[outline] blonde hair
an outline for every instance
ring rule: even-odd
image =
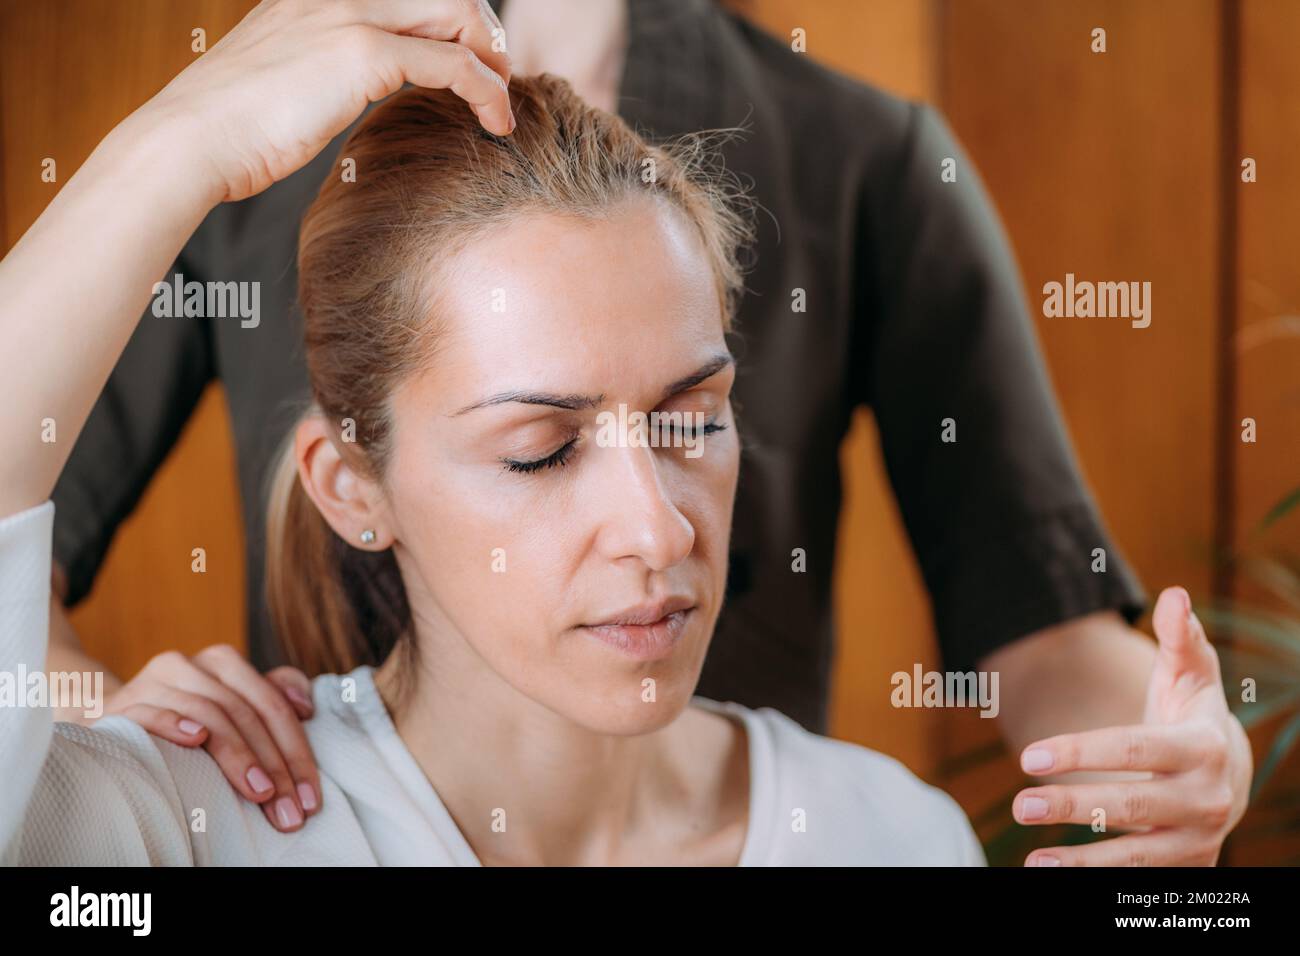
[[[340,155],[355,161],[355,183],[331,175],[303,219],[298,248],[299,299],[304,321],[304,342],[314,407],[335,431],[335,442],[349,466],[363,476],[380,480],[392,450],[388,396],[404,378],[429,364],[437,334],[436,290],[439,267],[480,231],[531,212],[599,217],[633,196],[655,196],[681,211],[696,228],[714,274],[725,325],[729,330],[743,285],[742,254],[753,236],[747,197],[714,155],[715,134],[697,134],[651,146],[618,117],[586,105],[561,78],[545,75],[510,80],[509,91],[518,126],[508,138],[487,133],[464,102],[447,90],[407,89],[376,107],[346,140]],[[312,675],[380,664],[399,643],[414,658],[409,605],[393,553],[360,550],[339,539],[307,496],[298,478],[292,430],[273,473],[267,523],[266,583],[272,619],[289,661]],[[356,442],[339,441],[345,420],[351,419]]]

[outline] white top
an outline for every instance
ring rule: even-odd
[[[181,747],[151,735],[126,717],[110,716],[89,727],[53,721],[49,707],[0,706],[0,865],[479,865],[477,858],[397,732],[373,683],[371,667],[359,667],[348,675],[323,675],[312,682],[316,713],[305,726],[320,772],[324,805],[296,834],[282,834],[230,786],[205,750]],[[895,759],[856,745],[815,735],[771,708],[754,709],[695,697],[694,705],[739,717],[747,731],[750,765],[749,825],[739,865],[985,865],[984,854],[962,810],[948,794],[919,780]],[[43,671],[47,645],[53,503],[49,501],[0,521],[0,668],[15,674]]]

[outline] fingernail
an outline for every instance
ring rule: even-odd
[[[1045,799],[1038,797],[1031,796],[1024,799],[1021,806],[1021,819],[1028,820],[1040,819],[1047,816],[1049,808],[1049,803]]]
[[[315,791],[311,784],[303,782],[298,784],[296,790],[300,801],[304,810],[309,812],[315,810],[317,806]]]
[[[273,783],[267,774],[259,767],[255,766],[248,771],[246,775],[246,779],[255,792],[262,793],[273,789]]]
[[[195,735],[201,733],[204,728],[201,724],[187,718],[179,720],[178,725],[179,729],[184,733],[190,735]]]
[[[1040,748],[1026,750],[1022,756],[1022,768],[1026,771],[1032,772],[1046,770],[1052,767],[1054,762],[1053,754],[1048,750]]]
[[[1189,594],[1186,590],[1180,587],[1178,590],[1180,597],[1184,605],[1184,611],[1186,616],[1190,619],[1192,612],[1192,606]]]
[[[314,709],[314,705],[311,699],[298,688],[290,686],[286,689],[285,693],[296,703],[309,708]]]
[[[1041,854],[1034,858],[1028,865],[1035,866],[1060,866],[1061,862],[1057,857],[1046,854]]]
[[[303,821],[302,813],[292,799],[286,796],[276,801],[275,807],[277,818],[283,827],[290,828],[300,825]]]
[[[512,109],[510,115],[510,120],[509,131],[512,132],[515,130],[517,124],[515,116]]]

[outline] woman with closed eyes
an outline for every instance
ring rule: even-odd
[[[320,780],[263,806],[250,801],[273,786],[254,737],[246,752],[220,754],[173,745],[122,714],[88,727],[52,723],[48,707],[0,712],[0,858],[4,863],[589,865],[983,864],[981,848],[956,802],[881,754],[811,734],[781,714],[694,695],[723,595],[742,429],[728,400],[737,367],[727,345],[748,225],[726,180],[710,168],[702,139],[657,148],[550,76],[514,80],[490,46],[491,23],[426,23],[420,4],[386,0],[365,6],[266,4],[107,137],[0,266],[5,456],[0,493],[0,658],[35,673],[45,666],[53,485],[73,439],[163,270],[210,207],[253,194],[302,166],[371,102],[383,99],[344,144],[357,176],[328,178],[301,227],[300,296],[313,401],[288,439],[269,497],[268,586],[279,633],[314,679],[308,732]],[[151,701],[151,716],[217,728],[239,716],[180,693]],[[655,442],[601,431],[602,417],[622,411],[667,416]],[[242,762],[247,790],[231,789],[217,760]],[[45,418],[58,421],[58,442],[38,440]],[[213,669],[247,666],[215,654]]]

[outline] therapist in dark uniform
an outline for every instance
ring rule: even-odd
[[[1130,626],[1143,609],[1144,593],[1109,536],[1080,475],[1033,336],[1012,253],[972,166],[937,113],[836,74],[709,0],[496,0],[482,9],[506,37],[514,73],[560,73],[587,98],[658,138],[743,124],[748,131],[722,148],[727,166],[753,185],[758,240],[737,324],[738,398],[745,442],[734,522],[729,593],[697,691],[707,697],[782,710],[814,732],[825,733],[833,648],[831,582],[840,496],[839,449],[856,407],[867,404],[877,419],[888,474],[930,595],[946,670],[1000,672],[1000,726],[1028,772],[1046,778],[1016,797],[1014,812],[1024,824],[1092,821],[1078,806],[1145,804],[1152,813],[1140,821],[1110,813],[1111,827],[1156,826],[1161,831],[1031,853],[1030,864],[1212,864],[1244,808],[1250,773],[1249,744],[1223,698],[1215,657],[1192,615],[1184,647],[1153,642]],[[144,316],[88,422],[54,493],[56,579],[68,606],[87,595],[117,526],[129,515],[212,379],[224,383],[235,435],[247,544],[250,654],[261,670],[282,663],[263,598],[265,490],[270,462],[308,390],[295,303],[297,223],[325,177],[334,174],[341,136],[309,165],[256,197],[215,209],[187,245],[166,279],[260,283],[260,320]],[[1057,774],[1077,770],[1160,772],[1154,780],[1104,774],[1089,784],[1056,784]],[[1195,708],[1169,695],[1179,676],[1200,688]],[[941,180],[941,163],[957,157],[957,182]],[[955,419],[958,441],[942,441],[943,421]],[[1108,555],[1105,574],[1091,570],[1097,547]],[[796,547],[806,553],[806,572],[791,570]]]

